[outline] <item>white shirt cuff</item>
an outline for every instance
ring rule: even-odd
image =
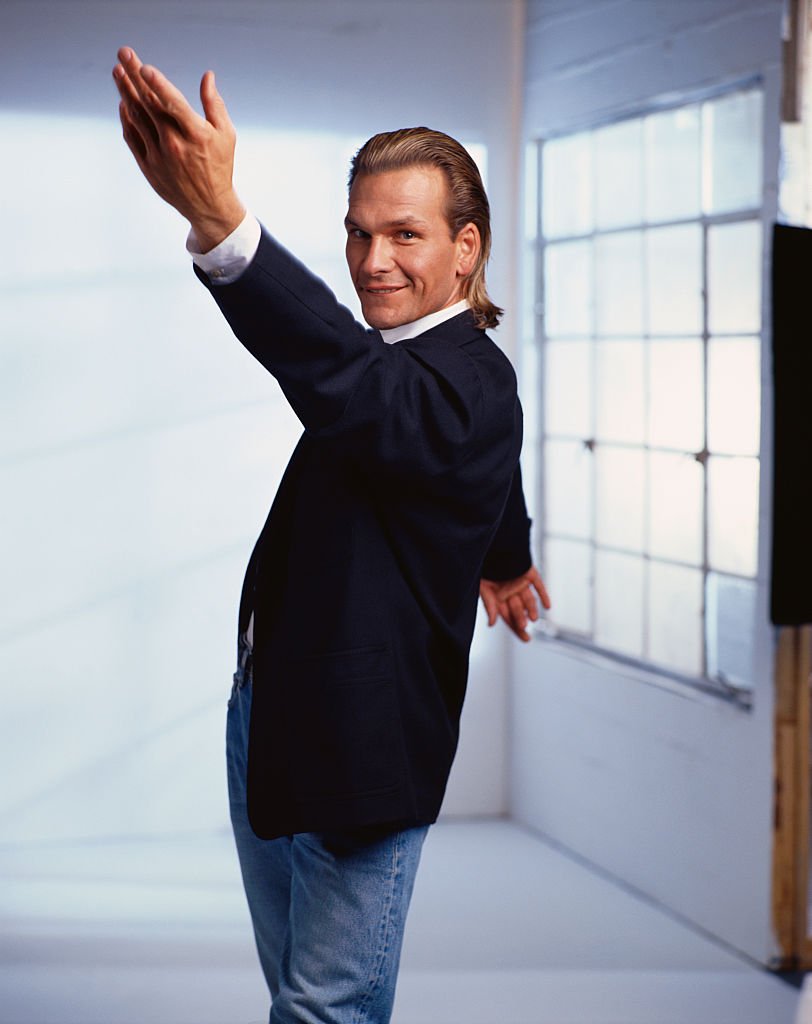
[[[257,219],[247,212],[245,217],[235,230],[213,249],[205,253],[196,252],[198,244],[194,231],[190,230],[186,243],[186,247],[196,265],[217,285],[225,285],[235,282],[247,268],[255,256],[261,238],[261,228]]]

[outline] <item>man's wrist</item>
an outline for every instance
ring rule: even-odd
[[[212,284],[225,285],[235,282],[248,267],[256,254],[261,238],[261,228],[259,222],[250,213],[246,213],[244,219],[229,235],[213,248],[203,253],[193,230],[191,230],[187,239],[186,247],[197,267],[208,277]]]
[[[202,253],[207,253],[216,247],[234,231],[243,222],[247,211],[235,194],[232,198],[222,204],[216,212],[205,214],[190,220],[191,231],[194,237],[196,250]]]

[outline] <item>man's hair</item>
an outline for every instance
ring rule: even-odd
[[[363,174],[374,174],[412,167],[431,166],[439,168],[445,176],[448,196],[446,217],[453,241],[466,224],[473,223],[478,228],[481,244],[474,270],[463,280],[463,296],[469,301],[478,328],[483,329],[497,327],[504,310],[493,304],[488,295],[485,282],[485,269],[491,249],[490,211],[487,197],[478,168],[469,153],[453,138],[441,132],[424,127],[414,127],[374,135],[358,150],[351,162],[348,185],[350,189],[356,177]]]

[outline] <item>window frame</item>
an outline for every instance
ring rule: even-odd
[[[558,337],[547,333],[544,313],[546,293],[545,258],[548,245],[587,240],[593,248],[597,237],[633,231],[639,232],[644,246],[647,231],[697,224],[701,232],[701,331],[694,336],[701,342],[703,371],[702,554],[700,564],[689,566],[701,572],[701,673],[695,676],[647,659],[602,646],[595,641],[595,550],[615,550],[597,543],[594,518],[596,499],[593,486],[592,529],[587,543],[590,554],[589,600],[591,633],[587,635],[543,621],[537,631],[544,641],[560,644],[575,654],[593,658],[660,685],[684,687],[733,702],[745,708],[752,707],[753,680],[747,685],[709,671],[708,577],[711,572],[726,578],[745,580],[757,589],[763,581],[760,541],[762,514],[757,496],[756,563],[753,576],[710,567],[709,552],[708,458],[750,458],[758,465],[759,479],[765,464],[761,429],[758,452],[750,456],[730,456],[708,450],[708,364],[711,338],[756,338],[760,355],[764,353],[766,297],[764,262],[768,240],[765,230],[765,180],[761,178],[757,204],[718,213],[706,212],[704,200],[700,200],[699,215],[649,221],[644,209],[638,222],[598,229],[593,222],[589,231],[546,238],[541,214],[544,206],[543,147],[552,141],[595,131],[616,124],[642,119],[650,115],[692,107],[738,94],[759,91],[763,102],[758,150],[763,160],[765,120],[764,112],[765,88],[761,76],[752,76],[708,90],[700,91],[665,102],[654,102],[639,108],[549,134],[528,143],[525,167],[526,182],[524,218],[525,249],[533,271],[531,294],[525,296],[524,334],[533,349],[532,363],[537,367],[531,395],[536,407],[529,418],[534,451],[532,457],[536,514],[536,546],[546,563],[548,531],[544,496],[546,469],[545,444],[549,436],[545,422],[545,389],[547,374],[548,342]],[[714,227],[745,222],[755,223],[761,231],[759,254],[760,317],[757,331],[710,332],[708,237]],[[647,563],[653,561],[669,565],[688,565],[677,559],[653,558],[645,548],[638,556],[644,569],[644,646],[648,642]],[[598,336],[593,314],[588,340],[593,369]],[[645,351],[657,336],[647,323],[639,336]],[[646,436],[643,444],[632,446],[646,455],[659,449]],[[700,162],[706,141],[700,136]],[[591,397],[594,427],[596,396]],[[583,441],[587,446],[596,441],[594,437]],[[594,463],[591,470],[593,484],[596,475]],[[646,466],[646,482],[651,470]]]

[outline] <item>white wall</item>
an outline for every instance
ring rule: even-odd
[[[512,219],[519,108],[522,5],[516,0],[396,2],[357,0],[119,2],[115,0],[7,0],[0,7],[0,125],[3,137],[0,206],[7,256],[0,268],[0,335],[2,339],[0,485],[3,495],[0,672],[4,687],[0,819],[4,841],[158,833],[219,827],[227,821],[221,750],[225,703],[231,679],[237,599],[245,564],[298,431],[273,382],[233,340],[187,266],[182,221],[147,190],[121,139],[111,70],[118,44],[131,44],[194,96],[201,71],[212,66],[238,127],[332,132],[361,140],[374,131],[423,122],[487,147],[496,234],[491,285],[496,300],[511,305],[514,275]],[[462,749],[446,808],[452,813],[499,813],[505,806],[504,650],[479,637]],[[274,209],[285,211],[286,196],[273,194],[256,212],[274,228]],[[340,188],[347,167],[330,167]],[[512,348],[509,323],[499,338]]]
[[[750,712],[680,687],[657,686],[650,677],[542,640],[515,653],[512,704],[511,807],[520,820],[547,834],[759,960],[766,961],[774,951],[770,923],[770,872],[772,793],[772,632],[767,621],[766,588],[769,532],[770,366],[765,352],[764,369],[759,620],[755,629],[756,685]],[[777,196],[781,21],[782,0],[571,0],[530,0],[526,41],[525,138],[530,141],[644,109],[653,99],[676,100],[694,90],[712,88],[756,74],[762,76],[765,93],[765,228],[774,217]]]

